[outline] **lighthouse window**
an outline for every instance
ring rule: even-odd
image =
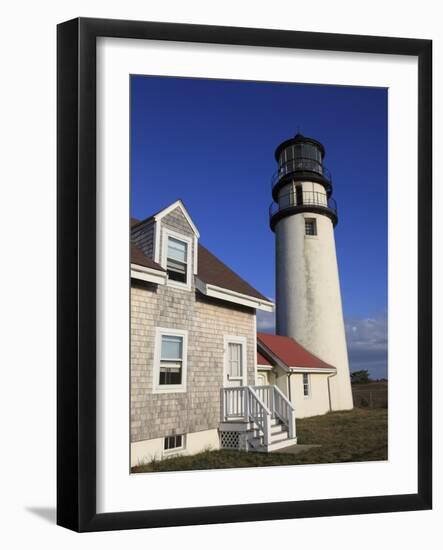
[[[317,235],[317,228],[316,219],[310,219],[306,218],[305,221],[305,234],[309,236],[313,236]]]
[[[187,243],[171,237],[168,238],[167,257],[167,271],[169,279],[183,283],[187,283],[187,258],[188,252],[187,247]]]
[[[322,173],[321,154],[317,147],[315,145],[307,143],[302,144],[298,144],[294,146],[294,154],[296,161],[297,167],[298,169],[312,171]]]

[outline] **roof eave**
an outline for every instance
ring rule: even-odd
[[[176,208],[180,208],[183,214],[193,231],[198,240],[200,238],[200,234],[197,228],[192,220],[181,199],[178,200],[154,215],[153,218],[156,222],[160,220]]]
[[[288,373],[291,372],[290,367],[285,363],[273,352],[259,339],[257,337],[257,347],[262,355],[264,355],[266,359],[270,360],[274,364]]]
[[[257,347],[261,354],[265,356],[269,360],[288,373],[336,373],[337,369],[330,365],[323,367],[318,367],[294,366],[288,365],[281,359],[257,337]]]
[[[337,369],[334,367],[311,367],[295,366],[291,366],[290,368],[290,372],[297,373],[297,372],[302,373],[336,373]]]
[[[161,285],[165,285],[167,281],[167,273],[164,271],[146,267],[131,262],[131,278],[148,282]]]
[[[270,365],[257,364],[257,370],[266,371],[272,371],[274,366]]]
[[[259,310],[270,312],[273,312],[274,308],[274,303],[260,298],[240,293],[232,290],[207,283],[197,277],[196,280],[196,288],[203,294],[207,296],[249,307]]]

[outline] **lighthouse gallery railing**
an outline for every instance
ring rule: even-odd
[[[326,193],[322,192],[303,190],[300,194],[296,188],[287,193],[279,195],[278,202],[274,201],[271,204],[269,208],[269,215],[271,219],[277,212],[300,206],[313,206],[327,209],[333,211],[337,216],[337,206],[336,201],[332,198],[328,198]]]

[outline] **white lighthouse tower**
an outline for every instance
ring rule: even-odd
[[[278,169],[272,180],[272,193],[274,201],[270,209],[270,226],[275,233],[276,247],[276,330],[279,335],[292,337],[308,350],[337,369],[337,374],[329,379],[331,410],[350,410],[353,405],[335,244],[334,228],[338,220],[336,204],[332,197],[332,181],[322,162],[326,151],[321,143],[298,133],[295,137],[280,144],[275,152]]]

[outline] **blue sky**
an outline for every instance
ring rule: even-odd
[[[131,200],[133,217],[144,218],[181,197],[200,232],[202,243],[261,292],[274,298],[274,236],[268,225],[268,209],[271,199],[270,177],[276,168],[274,151],[278,144],[299,131],[322,142],[326,149],[325,163],[332,175],[335,198],[338,204],[339,220],[335,232],[351,371],[367,367],[376,378],[387,375],[387,89],[219,80],[133,76],[131,80]],[[272,330],[273,318],[260,314],[259,325],[263,330]]]

